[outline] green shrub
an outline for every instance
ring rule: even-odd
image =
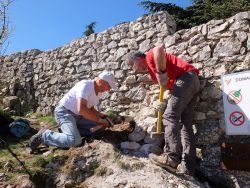
[[[113,120],[114,119],[118,116],[118,113],[114,111],[110,110],[107,112],[107,116]]]

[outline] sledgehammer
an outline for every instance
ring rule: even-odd
[[[98,125],[92,128],[90,128],[90,131],[93,133],[97,131],[102,128],[104,127],[102,125]],[[112,127],[114,125],[111,119],[107,117],[108,118],[106,118],[109,123],[109,127]]]
[[[164,133],[162,131],[162,113],[159,109],[158,114],[157,127],[157,131],[155,132],[151,132],[151,133],[150,137],[153,138],[162,138],[164,137]],[[160,92],[159,99],[160,103],[163,102],[163,96],[164,90],[162,86],[160,86]]]

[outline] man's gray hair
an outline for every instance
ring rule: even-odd
[[[139,58],[143,57],[143,58],[147,56],[142,52],[138,51],[134,52],[131,52],[128,56],[128,60],[131,61],[136,60],[134,59]]]

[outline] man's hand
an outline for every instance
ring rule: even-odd
[[[103,113],[99,112],[99,116],[102,118],[104,118],[104,119],[108,117],[108,115]]]
[[[163,99],[168,100],[169,100],[170,96],[171,98],[172,91],[170,90],[165,90],[163,95]]]
[[[102,128],[107,128],[111,126],[111,125],[108,120],[104,118],[100,118],[98,122],[96,122],[104,127]]]
[[[156,75],[157,80],[159,84],[160,85],[164,87],[165,89],[168,81],[168,76],[166,72],[162,73],[163,72],[157,72]]]
[[[166,90],[165,92],[164,90],[163,98],[163,102],[159,102],[158,107],[157,105],[157,110],[163,113],[164,113],[164,112],[166,109],[168,102],[168,101],[171,96],[171,90]]]
[[[168,100],[164,100],[163,102],[160,102],[157,108],[157,110],[163,113],[164,113],[164,112],[166,109],[168,102]]]

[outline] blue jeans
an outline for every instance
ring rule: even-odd
[[[74,114],[74,113],[62,106],[57,106],[54,111],[55,117],[60,129],[61,129],[62,133],[56,132],[50,130],[46,130],[43,134],[42,136],[42,140],[43,144],[53,146],[64,148],[74,147],[80,145],[82,142],[81,135],[84,136],[90,135],[94,134],[90,132],[90,128],[94,127],[96,126],[96,122],[85,119],[83,116]]]

